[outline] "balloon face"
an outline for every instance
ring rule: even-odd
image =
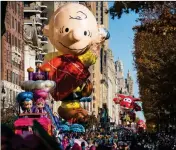
[[[63,54],[69,54],[80,55],[84,53],[88,50],[89,46],[94,39],[98,36],[98,28],[96,20],[94,16],[90,10],[86,7],[82,5],[73,3],[71,3],[63,6],[58,9],[52,16],[48,26],[45,26],[44,30],[44,34],[49,37],[49,38],[51,42],[56,48],[58,50],[63,52]]]
[[[131,97],[132,96],[127,96],[121,94],[117,95],[117,97],[112,100],[117,104],[120,104],[121,108],[127,111],[130,110],[140,111],[141,109],[141,107],[136,103],[134,102],[139,101],[141,101],[139,99]]]
[[[23,108],[28,109],[32,108],[33,103],[31,99],[30,101],[24,101],[23,104]]]

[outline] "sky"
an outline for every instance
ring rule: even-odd
[[[132,29],[132,28],[139,23],[135,22],[138,17],[138,15],[134,13],[131,13],[127,14],[123,14],[121,18],[120,19],[116,18],[113,20],[109,14],[109,27],[108,31],[110,32],[109,47],[113,52],[115,62],[118,58],[123,62],[124,70],[124,75],[126,78],[128,70],[131,72],[132,77],[134,81],[134,96],[137,97],[139,96],[138,92],[138,88],[137,77],[136,71],[133,64],[133,59],[132,52],[134,49],[133,40],[134,36],[134,32]],[[111,5],[112,7],[114,2],[108,2],[109,8]]]

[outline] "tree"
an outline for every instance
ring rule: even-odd
[[[4,109],[6,110],[2,109],[1,110],[1,123],[4,124],[5,124],[12,129],[13,129],[15,120],[18,118],[17,115],[17,113],[16,108],[15,108],[11,106],[11,107]]]
[[[164,110],[170,110],[170,105],[175,105],[176,93],[176,78],[175,80],[176,71],[174,71],[176,68],[176,23],[175,21],[176,15],[172,13],[169,9],[165,8],[162,13],[157,17],[159,18],[154,20],[144,23],[140,26],[133,28],[136,32],[134,41],[135,49],[134,53],[135,61],[135,66],[137,70],[137,77],[138,79],[141,98],[143,100],[144,110],[148,119],[151,118],[156,117],[158,113],[160,114]]]
[[[91,129],[92,129],[93,126],[96,126],[97,128],[98,124],[98,120],[94,114],[92,112],[92,114],[88,116],[88,120],[86,124],[86,128]]]
[[[153,121],[159,120],[163,116],[159,115],[166,110],[170,112],[172,116],[176,113],[172,109],[176,108],[175,104],[176,94],[176,80],[174,77],[176,74],[175,70],[176,70],[176,21],[176,3],[167,1],[163,2],[154,1],[146,2],[142,1],[130,2],[123,2],[117,1],[108,11],[114,20],[114,17],[121,18],[122,14],[132,11],[139,14],[138,22],[140,20],[141,25],[133,28],[136,32],[134,41],[134,45],[135,49],[134,54],[135,67],[137,71],[137,77],[139,84],[139,89],[141,97],[143,104],[145,115],[148,121],[152,120]],[[166,117],[167,119],[170,117]]]
[[[158,11],[158,9],[164,9],[162,8],[166,7],[172,10],[173,14],[174,13],[176,12],[176,3],[171,1],[170,2],[168,1],[128,1],[130,2],[126,1],[115,1],[113,6],[111,7],[110,8],[107,12],[108,14],[109,12],[113,19],[116,18],[114,17],[121,18],[122,14],[126,13],[127,14],[132,11],[133,12],[141,14],[144,14],[144,12],[149,12]],[[156,9],[157,7],[157,11]]]

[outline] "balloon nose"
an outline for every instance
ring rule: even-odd
[[[70,35],[69,38],[70,36],[70,40],[77,42],[75,41],[79,41],[83,38],[84,34],[83,36],[84,32],[79,29],[74,29],[76,30],[71,31],[69,35]]]

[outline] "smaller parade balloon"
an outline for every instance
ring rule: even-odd
[[[80,102],[91,102],[92,100],[92,98],[90,97],[84,97],[80,99]]]
[[[33,93],[31,92],[22,92],[18,94],[16,99],[17,99],[18,102],[21,103],[25,101],[29,101],[33,99]]]
[[[139,120],[137,123],[137,128],[141,128],[145,130],[146,128],[146,124],[144,120]]]
[[[74,124],[70,126],[70,131],[75,132],[81,132],[79,133],[84,132],[85,132],[85,128],[80,124]]]
[[[122,109],[127,111],[131,110],[140,111],[141,109],[141,108],[136,102],[140,101],[140,99],[132,97],[133,96],[128,96],[120,94],[118,96],[117,94],[117,99],[113,99],[116,100],[118,103],[119,101],[120,106]]]
[[[33,93],[31,92],[22,92],[18,94],[16,100],[17,98],[17,100],[21,107],[24,113],[28,112],[26,113],[28,113],[32,112],[33,100]]]
[[[46,100],[46,99],[48,96],[48,92],[44,90],[40,89],[42,90],[34,90],[34,99],[38,99],[41,98],[45,100]]]
[[[69,132],[70,131],[70,127],[68,125],[64,124],[65,125],[60,125],[59,128],[60,131],[63,132]]]

